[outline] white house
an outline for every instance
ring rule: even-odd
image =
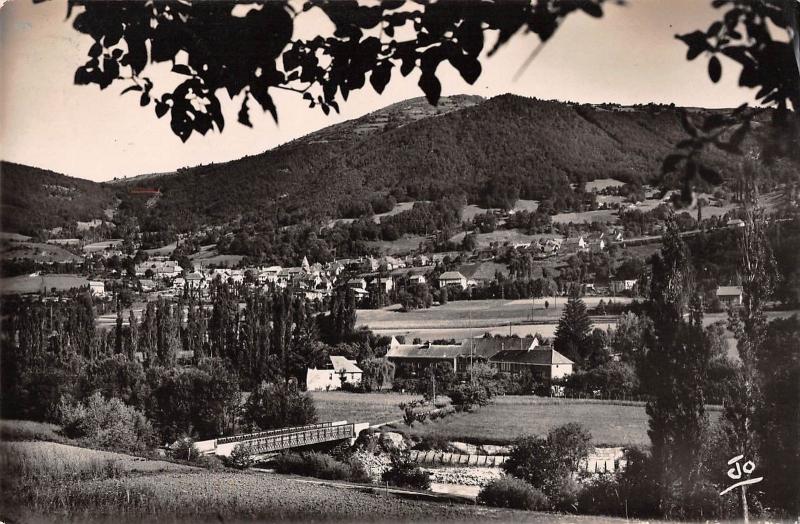
[[[609,288],[612,293],[616,294],[627,291],[632,291],[635,287],[637,283],[637,279],[629,279],[627,280],[613,280],[609,282]]]
[[[413,285],[418,284],[425,284],[426,280],[425,275],[421,274],[413,274],[408,278],[409,284]]]
[[[448,271],[441,274],[438,279],[439,287],[442,288],[450,286],[458,287],[463,290],[467,288],[467,279],[464,275],[457,271]]]
[[[581,249],[585,249],[587,246],[587,244],[583,237],[584,236],[581,236],[578,241],[578,247]]]
[[[101,296],[99,297],[105,296],[105,286],[103,281],[93,281],[89,280],[89,288],[92,295],[97,296]]]
[[[716,295],[723,304],[735,305],[737,306],[742,304],[742,295],[743,291],[741,286],[719,286],[716,291]]]
[[[331,368],[321,369],[311,368],[307,369],[306,387],[308,391],[324,391],[341,389],[343,381],[352,384],[359,384],[362,378],[363,372],[356,364],[356,362],[341,356],[330,356]]]

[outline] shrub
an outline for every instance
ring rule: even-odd
[[[512,448],[509,458],[502,467],[509,473],[528,482],[535,487],[542,490],[545,494],[566,504],[574,504],[577,494],[574,489],[569,489],[569,494],[564,491],[568,488],[565,480],[578,471],[579,464],[588,454],[591,444],[591,435],[579,423],[570,423],[551,429],[546,439],[534,436],[525,436],[517,440]]]
[[[452,447],[448,439],[441,435],[433,434],[431,435],[425,435],[415,447],[414,449],[428,451],[428,450],[443,451],[451,451]]]
[[[254,462],[254,459],[248,450],[240,444],[237,444],[225,461],[226,465],[239,469],[246,469],[252,466]]]
[[[416,415],[412,407],[407,406],[404,408],[404,412],[403,421],[407,426],[412,427],[414,422],[417,420]]]
[[[358,460],[352,459],[345,463],[336,460],[332,456],[317,452],[301,453],[284,453],[273,460],[273,466],[278,473],[290,473],[330,480],[345,480],[357,482],[366,482],[369,478],[365,468]]]
[[[95,393],[83,404],[62,398],[59,404],[59,412],[64,434],[69,437],[79,439],[91,446],[109,449],[133,452],[142,452],[150,450],[154,444],[154,431],[148,419],[140,412],[115,398],[106,399],[99,393]]]
[[[491,506],[527,510],[541,510],[548,509],[550,505],[548,499],[543,493],[524,481],[513,477],[505,476],[493,481],[482,489],[478,495],[477,502]]]
[[[200,454],[194,443],[193,439],[185,436],[185,437],[179,439],[170,446],[172,456],[176,459],[189,461],[193,461],[197,460]]]
[[[392,485],[402,487],[408,487],[420,489],[430,489],[430,478],[428,474],[411,461],[407,454],[397,454],[392,456],[392,465],[390,469],[383,473],[382,479]]]

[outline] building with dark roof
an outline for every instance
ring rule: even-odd
[[[572,374],[574,362],[548,346],[544,346],[540,348],[520,350],[515,348],[502,351],[489,358],[489,364],[504,373],[517,374],[527,371],[532,372],[534,376],[540,380],[548,381]]]

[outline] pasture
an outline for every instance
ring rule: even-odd
[[[429,435],[441,436],[449,440],[481,444],[509,444],[522,435],[545,435],[551,428],[570,422],[582,423],[592,434],[594,444],[600,446],[648,446],[650,441],[647,435],[648,420],[644,404],[639,402],[619,402],[594,400],[554,399],[529,396],[504,396],[495,398],[493,404],[479,408],[474,413],[458,413],[437,422],[416,423],[410,428],[401,423],[390,426],[408,434],[421,437]],[[718,418],[720,411],[710,411],[710,420]]]

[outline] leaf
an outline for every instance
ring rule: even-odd
[[[193,76],[193,74],[191,70],[187,65],[181,64],[175,64],[172,68],[172,72],[189,76]]]
[[[307,92],[304,93],[302,98],[306,100],[313,101],[313,97],[311,93]]]
[[[247,104],[248,96],[246,95],[243,100],[240,109],[238,113],[238,122],[244,125],[252,128],[252,124],[249,117],[249,110]]]
[[[119,95],[123,95],[128,92],[135,91],[142,91],[142,87],[138,85],[133,85],[124,89]]]
[[[91,46],[88,55],[91,57],[95,58],[99,57],[102,53],[103,49],[103,47],[100,43],[96,42]]]
[[[598,18],[602,17],[603,15],[602,9],[599,4],[592,2],[587,2],[583,4],[582,3],[581,8],[584,12],[593,17]]]
[[[161,101],[157,100],[155,106],[155,112],[158,118],[160,118],[164,116],[167,112],[169,108],[168,104],[165,103]]]
[[[391,72],[392,64],[388,61],[383,61],[370,73],[370,83],[378,94],[382,94],[391,77]]]
[[[441,94],[441,84],[434,74],[424,74],[421,76],[418,84],[425,94],[428,101],[431,105],[437,105]]]
[[[721,68],[721,64],[719,60],[716,56],[712,56],[708,64],[708,73],[710,78],[712,82],[716,83],[720,80],[722,71]]]
[[[150,97],[147,93],[143,93],[140,98],[140,106],[145,107],[143,106],[147,106],[150,102]]]

